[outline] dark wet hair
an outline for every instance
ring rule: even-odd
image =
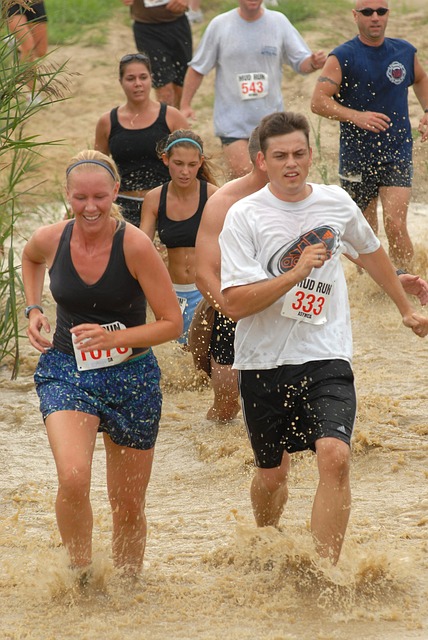
[[[259,138],[261,151],[265,153],[268,146],[268,139],[297,131],[301,131],[305,136],[309,145],[309,136],[310,130],[309,123],[306,117],[300,114],[292,112],[275,112],[263,118],[259,125]]]
[[[255,165],[258,152],[260,151],[259,127],[258,125],[252,132],[249,139],[248,144],[248,150],[251,162]]]
[[[164,153],[169,159],[176,148],[182,147],[195,149],[199,152],[199,156],[202,157],[202,163],[197,174],[197,178],[204,180],[212,184],[217,185],[216,179],[214,177],[214,171],[210,161],[205,155],[203,148],[203,142],[199,135],[192,130],[188,129],[179,129],[174,131],[165,139],[160,142],[157,146],[157,152],[160,159]]]
[[[149,56],[145,53],[139,52],[137,53],[132,53],[124,55],[119,62],[119,78],[122,79],[124,75],[126,68],[130,63],[135,62],[140,62],[146,66],[150,74],[152,74],[151,62]]]

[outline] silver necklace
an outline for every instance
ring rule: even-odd
[[[134,127],[134,123],[137,118],[138,118],[139,114],[138,112],[135,116],[130,119],[130,123],[131,127]]]

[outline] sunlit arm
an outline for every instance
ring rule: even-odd
[[[386,292],[396,305],[403,319],[404,325],[412,329],[417,336],[424,337],[428,332],[428,318],[417,313],[409,301],[403,288],[396,275],[395,269],[383,248],[379,247],[376,251],[368,254],[360,254],[359,258],[364,268],[378,285]]]
[[[110,123],[110,114],[106,113],[102,115],[97,123],[95,133],[94,149],[98,150],[107,155],[111,154],[110,153],[109,145]]]
[[[204,75],[196,71],[192,67],[188,67],[184,81],[180,109],[185,118],[195,119],[195,113],[191,106],[192,101],[203,80]]]
[[[44,281],[47,267],[45,257],[38,244],[38,236],[37,231],[27,243],[24,248],[22,256],[22,276],[26,301],[27,306],[37,305],[41,306]],[[42,353],[53,344],[41,333],[42,328],[46,333],[50,333],[50,326],[46,317],[37,309],[30,311],[27,334],[31,344]]]
[[[427,282],[419,276],[407,273],[404,273],[397,276],[405,292],[410,295],[416,296],[419,300],[420,304],[424,305],[428,304],[428,282]],[[344,254],[347,258],[359,267],[364,268],[363,264],[359,257],[355,258],[348,254]]]
[[[311,101],[311,108],[312,112],[327,118],[344,121],[350,120],[353,110],[345,107],[336,102],[334,98],[339,92],[342,80],[342,72],[339,62],[335,56],[329,56],[315,85]]]
[[[139,328],[138,341],[134,346],[154,346],[175,339],[181,335],[183,326],[183,320],[176,294],[173,288],[169,273],[161,257],[148,237],[135,228],[128,228],[127,232],[132,236],[126,245],[125,252],[128,267],[138,280],[155,317],[155,321]],[[138,330],[134,328],[125,330],[131,333]],[[137,334],[129,339],[133,341]]]
[[[334,98],[339,92],[342,82],[342,73],[340,65],[336,57],[331,55],[327,60],[319,77],[315,86],[311,101],[311,108],[312,112],[324,117],[342,122],[350,122],[362,129],[377,132],[385,132],[389,129],[390,123],[390,119],[386,114],[369,111],[361,111],[349,108],[338,103]]]
[[[145,195],[141,210],[141,217],[140,228],[153,242],[155,235],[157,223],[160,193],[160,188],[156,188]]]
[[[224,298],[221,292],[221,255],[218,237],[222,229],[223,223],[223,217],[217,215],[216,204],[216,197],[209,199],[205,206],[196,238],[195,253],[196,284],[200,292],[210,305],[216,309],[224,312]]]
[[[414,66],[415,76],[415,80],[413,86],[413,90],[424,112],[419,124],[418,130],[421,135],[421,141],[424,142],[428,139],[428,114],[426,111],[428,108],[428,74],[425,72],[416,56],[415,57],[415,62]]]
[[[309,74],[322,69],[322,68],[326,61],[326,56],[323,50],[318,51],[313,53],[304,60],[301,64],[299,69],[300,73],[305,74]]]
[[[321,267],[327,258],[326,246],[322,243],[318,243],[305,248],[295,266],[285,273],[273,278],[245,285],[227,288],[223,290],[225,312],[229,317],[236,321],[264,310],[273,304],[293,287],[309,275],[312,269]]]

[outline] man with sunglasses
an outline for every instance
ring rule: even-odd
[[[151,62],[153,83],[158,100],[171,106],[178,107],[180,103],[183,83],[188,64],[192,55],[192,37],[191,28],[186,13],[188,9],[188,0],[122,0],[123,4],[130,7],[131,16],[134,21],[133,26],[134,37],[138,51],[145,53],[149,56]]]
[[[348,192],[361,209],[374,230],[378,232],[377,203],[379,196],[383,210],[383,219],[392,261],[403,270],[412,265],[413,247],[407,228],[407,216],[412,184],[412,135],[408,104],[408,89],[411,85],[423,111],[419,126],[422,142],[428,139],[428,77],[416,55],[416,48],[405,40],[385,37],[389,13],[388,0],[357,0],[352,12],[359,31],[357,36],[334,49],[329,56],[315,87],[311,105],[312,111],[322,116],[340,121],[340,145],[339,172],[342,187]]]

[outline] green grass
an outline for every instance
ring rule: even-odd
[[[267,9],[272,9],[284,13],[293,25],[300,30],[303,26],[308,27],[308,22],[318,18],[323,15],[327,16],[332,13],[336,15],[343,12],[344,16],[346,11],[350,12],[350,7],[349,0],[278,0],[278,6],[274,7],[266,5]],[[236,0],[222,0],[210,2],[210,10],[206,12],[211,17],[219,13],[233,9],[237,6]]]
[[[125,20],[128,16],[128,8],[124,6],[120,0],[49,0],[46,4],[48,16],[49,43],[53,46],[82,43],[86,46],[100,46],[106,42],[108,23],[113,16],[120,16]],[[278,6],[272,8],[284,13],[296,28],[308,31],[312,28],[311,22],[323,15],[345,13],[350,10],[349,0],[284,0],[278,0]],[[204,30],[209,20],[220,13],[236,8],[237,4],[236,0],[213,0],[204,9],[206,21],[194,30],[196,37]]]
[[[125,8],[119,0],[48,0],[46,7],[48,17],[49,43],[54,46],[75,43],[84,39],[85,45],[99,45],[105,43],[106,37],[107,21],[117,12]]]

